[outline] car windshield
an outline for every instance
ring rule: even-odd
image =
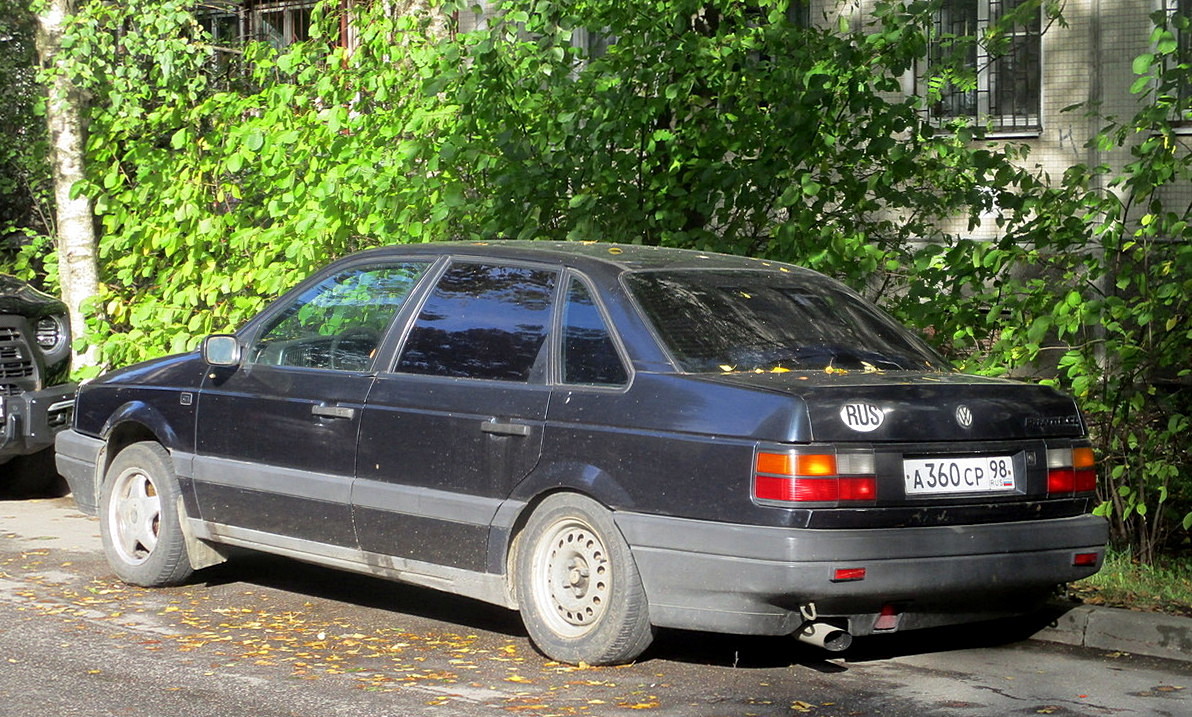
[[[898,370],[951,370],[944,361],[919,339],[875,307],[832,280],[810,273],[778,271],[731,270],[668,271],[630,273],[625,282],[679,365],[685,372],[809,371],[831,369],[873,371]]]

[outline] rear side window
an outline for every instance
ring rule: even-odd
[[[948,370],[947,364],[920,340],[883,312],[828,278],[809,273],[737,270],[703,270],[695,271],[647,272],[627,275],[626,284],[683,371],[699,373],[741,371],[823,370],[830,367],[848,370]]]
[[[448,269],[425,304],[413,327],[395,368],[397,372],[453,377],[526,382],[530,379],[540,359],[550,323],[556,272],[532,268],[459,262]]]
[[[619,386],[628,383],[628,375],[603,317],[586,286],[582,282],[573,279],[568,289],[563,316],[562,357],[562,379],[565,384]]]

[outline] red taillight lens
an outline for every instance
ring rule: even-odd
[[[876,479],[870,475],[866,477],[843,477],[839,479],[840,487],[840,501],[872,501],[876,499]]]
[[[1087,446],[1079,446],[1073,448],[1051,449],[1047,450],[1048,476],[1048,493],[1054,495],[1060,494],[1085,493],[1096,491],[1096,481],[1095,458],[1092,448]]]
[[[1073,556],[1073,566],[1083,567],[1094,566],[1098,563],[1098,553],[1079,553]]]
[[[1070,493],[1074,491],[1075,481],[1075,472],[1070,468],[1057,468],[1049,470],[1048,477],[1048,493],[1054,494],[1059,493]]]
[[[793,484],[793,495],[791,499],[796,502],[834,502],[840,499],[839,481],[835,478],[794,478],[789,481]]]
[[[794,503],[827,503],[872,501],[876,499],[876,481],[874,475],[852,475],[856,473],[873,473],[872,454],[851,454],[839,455],[822,450],[779,452],[760,451],[756,454],[753,487],[754,499],[765,502]]]
[[[786,502],[795,501],[795,481],[789,478],[764,475],[756,475],[754,481],[754,497],[759,500],[765,501]]]

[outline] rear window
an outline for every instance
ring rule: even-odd
[[[733,270],[695,270],[635,273],[627,275],[625,283],[683,371],[697,373],[739,371],[808,371],[835,368],[847,370],[950,370],[944,360],[897,322],[841,285],[823,276],[790,272]]]

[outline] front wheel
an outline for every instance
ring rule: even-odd
[[[529,635],[539,650],[552,659],[575,664],[582,662],[594,665],[618,664],[633,660],[649,646],[653,638],[645,592],[630,550],[606,509],[588,498],[574,494],[559,494],[549,497],[533,512],[518,542],[515,570],[517,599]]]
[[[178,511],[179,488],[169,455],[163,447],[153,442],[134,443],[121,451],[107,470],[100,501],[101,533],[106,558],[120,579],[131,584],[147,587],[175,585],[185,581],[192,573]]]

